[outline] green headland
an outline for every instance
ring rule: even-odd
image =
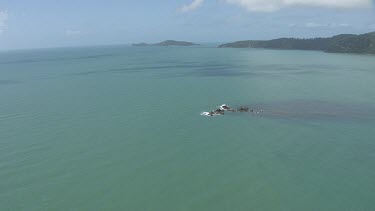
[[[252,40],[240,41],[224,44],[217,47],[221,48],[258,48],[281,49],[308,50],[317,50],[332,53],[348,53],[371,54],[375,54],[375,31],[370,33],[362,34],[358,35],[352,34],[342,34],[331,37],[325,38],[297,39],[299,38],[282,38],[270,40]]]

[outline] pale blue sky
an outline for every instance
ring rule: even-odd
[[[268,39],[282,37],[306,37],[329,36],[341,33],[362,33],[375,31],[375,11],[372,0],[211,0],[117,0],[0,0],[0,49],[37,48],[68,46],[119,44],[127,44],[137,42],[156,42],[168,39],[184,40],[196,42],[223,42],[250,39]]]

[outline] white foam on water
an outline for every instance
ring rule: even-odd
[[[211,118],[210,112],[203,112],[199,115],[204,116],[210,116]],[[221,114],[214,114],[211,116],[221,116]]]

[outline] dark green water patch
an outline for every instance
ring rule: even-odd
[[[302,100],[293,100],[291,101],[287,101],[264,103],[260,103],[249,105],[250,108],[254,108],[256,111],[263,110],[265,111],[263,113],[257,114],[263,117],[272,118],[295,120],[322,120],[345,121],[375,121],[375,108],[371,106],[364,104],[343,104],[330,102],[326,101]]]
[[[4,61],[1,61],[0,64],[24,64],[31,63],[46,62],[63,61],[80,60],[93,59],[97,59],[105,57],[112,57],[115,55],[109,54],[99,54],[97,55],[78,56],[76,57],[61,57],[41,58],[25,59],[20,59]]]
[[[0,80],[0,85],[6,85],[15,84],[22,83],[20,81],[10,80]]]

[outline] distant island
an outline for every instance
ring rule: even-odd
[[[342,34],[327,38],[298,39],[296,38],[282,38],[270,40],[252,40],[240,41],[224,44],[217,47],[221,48],[261,48],[276,49],[313,50],[317,50],[332,53],[348,53],[371,54],[375,54],[375,31],[370,33],[362,34],[358,35],[352,34]]]
[[[140,47],[151,46],[195,46],[200,45],[191,42],[181,41],[169,40],[167,40],[162,42],[154,44],[142,43],[132,44],[132,46]]]

